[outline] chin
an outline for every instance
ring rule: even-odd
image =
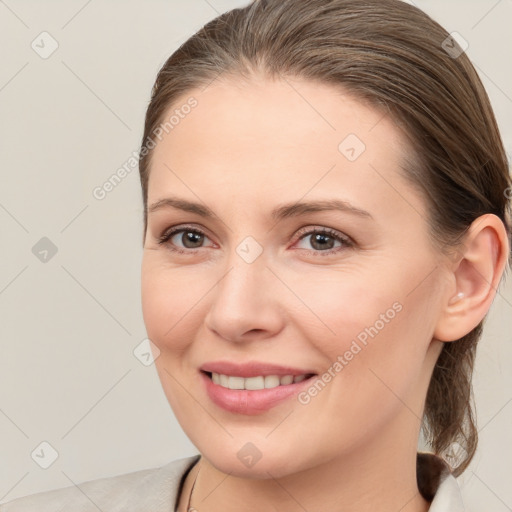
[[[234,477],[261,480],[272,478],[279,478],[309,469],[317,463],[318,454],[313,457],[315,461],[309,460],[307,454],[300,452],[300,447],[295,448],[285,443],[281,443],[282,451],[268,443],[259,450],[253,443],[232,441],[229,446],[219,446],[215,449],[199,450],[205,459],[220,472]],[[301,453],[301,457],[297,457],[297,450]],[[233,449],[234,445],[238,448]]]

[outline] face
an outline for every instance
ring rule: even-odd
[[[198,104],[155,146],[148,189],[148,222],[142,268],[142,308],[148,336],[160,351],[155,363],[165,394],[182,428],[204,457],[223,472],[263,478],[268,472],[278,477],[371,449],[374,453],[393,452],[397,444],[417,441],[423,402],[440,343],[432,340],[440,310],[444,279],[438,264],[439,256],[428,238],[426,203],[400,174],[408,150],[404,138],[390,118],[360,103],[343,90],[304,81],[255,80],[251,82],[216,82],[203,91],[193,90],[172,107],[173,111],[193,96]],[[268,389],[228,389],[224,386],[254,388],[268,385]]]

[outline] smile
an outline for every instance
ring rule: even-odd
[[[209,375],[213,382],[213,383],[228,389],[235,390],[257,390],[268,389],[300,382],[309,377],[310,375],[305,374],[296,376],[288,375],[280,376],[276,375],[256,376],[247,378],[216,373],[213,372]]]
[[[262,414],[284,402],[292,399],[306,387],[310,385],[311,381],[316,375],[311,373],[293,375],[288,373],[284,375],[254,375],[246,377],[210,372],[202,370],[200,373],[206,394],[215,405],[231,413],[247,415],[255,415]]]

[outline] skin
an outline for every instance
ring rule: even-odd
[[[154,149],[148,192],[148,204],[173,196],[207,205],[217,216],[211,219],[169,207],[149,214],[142,266],[142,308],[148,335],[160,352],[155,363],[164,392],[182,428],[203,456],[187,477],[178,510],[185,511],[192,483],[200,467],[191,506],[203,511],[319,510],[416,512],[428,510],[429,505],[419,494],[416,482],[416,451],[427,387],[443,341],[450,342],[473,329],[489,309],[509,251],[503,224],[495,215],[482,216],[469,230],[462,253],[450,258],[434,247],[428,235],[427,206],[422,196],[405,181],[400,170],[410,150],[403,135],[389,117],[360,103],[340,88],[298,80],[274,81],[255,76],[251,81],[217,81],[204,90],[189,91],[169,111],[193,95],[199,103]],[[257,360],[312,369],[321,376],[350,347],[353,340],[398,301],[402,309],[306,406],[293,398],[259,415],[249,416],[225,411],[210,401],[203,388],[198,369],[204,362],[223,359],[242,361]],[[340,211],[313,212],[275,222],[269,212],[282,203],[332,198],[345,200],[371,213],[371,219]],[[327,238],[335,252],[325,256],[312,235],[296,235],[303,228],[330,228],[353,239],[352,247]],[[184,224],[200,230],[206,235],[194,250],[180,232],[163,246],[156,241],[170,227]],[[355,161],[349,161],[337,147],[348,134],[355,134],[367,147]],[[246,236],[254,237],[264,252],[249,264],[235,250]],[[249,441],[261,452],[261,459],[250,468],[241,463],[236,453]],[[449,300],[461,290],[466,297],[453,304]],[[187,253],[172,252],[173,245]]]

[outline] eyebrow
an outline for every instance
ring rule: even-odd
[[[353,214],[362,217],[373,219],[372,215],[367,211],[353,205],[347,201],[336,199],[321,200],[289,203],[280,205],[272,210],[271,217],[276,221],[291,217],[313,212],[330,211],[335,210]],[[173,197],[167,197],[156,202],[148,207],[148,213],[152,213],[165,208],[173,208],[196,214],[206,218],[212,218],[216,217],[213,211],[206,206],[199,203]]]

